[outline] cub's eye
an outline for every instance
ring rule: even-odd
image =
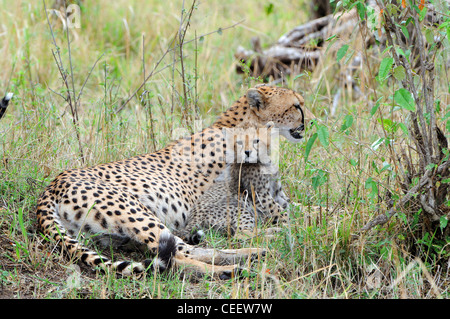
[[[236,144],[240,146],[244,145],[243,144],[243,141],[236,141]]]
[[[253,142],[255,145],[258,144],[260,140],[259,139],[255,139]]]

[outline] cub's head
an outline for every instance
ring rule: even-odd
[[[273,122],[270,122],[261,127],[233,128],[225,129],[226,143],[227,147],[226,152],[226,161],[228,164],[233,163],[254,163],[267,164],[271,163],[272,146],[278,147],[277,139],[278,130],[274,128]]]
[[[303,140],[305,133],[305,129],[315,117],[305,106],[303,97],[299,94],[289,89],[274,87],[263,85],[259,85],[248,90],[246,96],[250,111],[249,120],[254,122],[258,125],[264,125],[269,122],[273,122],[275,127],[279,129],[280,134],[284,136],[289,142],[297,143]]]

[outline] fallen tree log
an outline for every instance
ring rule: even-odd
[[[246,49],[240,45],[237,49],[234,56],[239,62],[235,68],[238,73],[248,72],[251,76],[256,77],[260,76],[264,78],[271,77],[276,80],[286,75],[297,74],[304,69],[313,71],[323,54],[325,40],[334,35],[339,36],[340,34],[346,37],[351,34],[353,29],[358,26],[358,20],[355,9],[338,16],[328,15],[308,22],[293,29],[280,37],[276,43],[265,50],[262,50],[259,38],[252,38],[252,49]]]
[[[332,14],[317,18],[296,27],[280,37],[273,45],[263,51],[259,37],[251,38],[251,49],[247,49],[242,46],[238,47],[234,55],[237,61],[236,68],[237,73],[246,73],[253,77],[260,77],[267,81],[270,77],[275,81],[285,76],[299,74],[303,70],[313,71],[324,55],[335,54],[345,40],[356,34],[361,23],[356,8],[347,12]],[[441,16],[437,15],[432,4],[427,4],[428,9],[424,22],[431,25],[437,23]],[[368,0],[368,5],[373,9],[372,16],[380,18],[380,11],[379,2],[375,0]],[[381,25],[378,29],[378,43],[386,42],[384,31]],[[366,47],[375,44],[375,34],[369,34],[365,42]],[[325,44],[330,37],[338,39],[331,47]],[[450,5],[450,0],[444,0],[446,4]]]

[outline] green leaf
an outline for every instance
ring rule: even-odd
[[[28,241],[27,231],[24,224],[23,211],[22,207],[21,209],[20,207],[18,210],[18,216],[20,228],[24,237],[25,242],[27,243]]]
[[[305,150],[305,162],[306,162],[309,156],[312,146],[317,138],[318,134],[316,133],[314,133],[309,139],[306,145]]]
[[[381,61],[378,74],[378,81],[381,83],[385,81],[389,75],[389,73],[392,67],[394,60],[392,57],[386,57]]]
[[[317,188],[321,186],[326,182],[328,178],[328,174],[324,171],[319,169],[316,175],[312,177],[312,185],[315,190],[317,190]]]
[[[307,75],[306,72],[303,72],[295,76],[293,80],[295,81],[297,79],[302,77],[303,76]]]
[[[426,29],[425,32],[425,38],[428,43],[428,44],[433,45],[435,42],[435,38],[434,33],[432,29]]]
[[[324,147],[327,148],[329,144],[329,132],[327,127],[322,125],[318,127],[318,131],[317,132],[319,140]]]
[[[404,80],[406,75],[405,70],[403,66],[398,66],[394,68],[393,73],[394,77],[399,81],[400,81]]]
[[[352,126],[353,120],[353,116],[351,115],[346,115],[344,119],[344,122],[341,127],[341,131],[345,131],[346,130],[350,127]]]
[[[333,35],[331,36],[325,40],[325,42],[329,41],[335,38],[336,38],[337,35]]]
[[[366,7],[364,3],[360,2],[359,1],[356,5],[357,10],[360,17],[360,20],[363,21],[365,19]]]
[[[448,223],[448,220],[446,216],[444,215],[445,216],[441,216],[440,219],[440,227],[442,231],[447,225]]]
[[[426,15],[427,11],[427,7],[423,7],[423,8],[420,12],[419,16],[419,20],[421,23],[424,19]]]
[[[372,108],[370,112],[371,116],[373,116],[376,112],[378,109],[380,105],[380,102],[382,98],[381,96],[380,99],[379,97],[375,104]]]
[[[398,123],[399,126],[403,132],[406,136],[410,136],[409,135],[408,129],[404,123]]]
[[[378,189],[377,184],[372,178],[373,177],[369,177],[365,182],[365,189],[369,189],[370,191],[369,197],[373,198],[377,197],[378,193]]]
[[[397,216],[400,220],[404,222],[404,224],[408,225],[408,220],[405,213],[404,213],[400,211],[397,214]]]
[[[409,38],[409,33],[405,25],[400,25],[400,27],[403,33],[408,40]]]
[[[345,55],[348,49],[349,45],[346,44],[342,46],[337,52],[337,62],[339,62]]]
[[[411,93],[407,90],[403,88],[399,88],[394,94],[394,101],[401,107],[407,110],[411,111],[415,111],[415,103]]]
[[[380,171],[380,173],[387,170],[391,170],[391,165],[389,163],[385,162],[383,162],[382,166],[383,164],[383,166]]]
[[[265,9],[266,15],[271,15],[269,14],[273,13],[274,5],[272,3],[268,3],[270,4],[266,5],[264,9]]]
[[[446,29],[447,37],[447,39],[450,39],[450,24],[449,24]]]
[[[397,122],[393,121],[390,119],[386,118],[381,121],[381,119],[378,120],[380,124],[382,124],[385,130],[389,133],[395,133],[398,127]]]

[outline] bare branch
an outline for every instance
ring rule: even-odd
[[[77,97],[76,101],[79,102],[81,96],[84,88],[93,70],[98,62],[104,55],[104,52],[95,62],[91,68],[83,84]]]

